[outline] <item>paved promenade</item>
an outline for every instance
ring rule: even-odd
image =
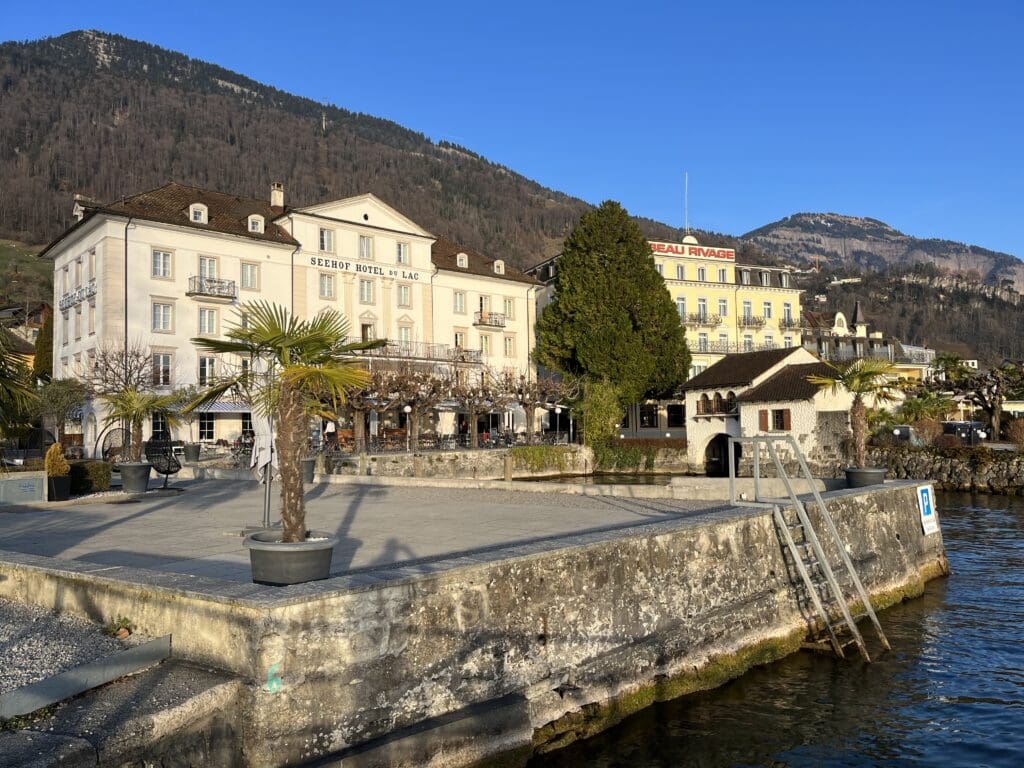
[[[715,503],[476,490],[338,485],[323,484],[311,487],[306,496],[309,527],[337,534],[340,540],[334,555],[333,570],[338,574],[592,531],[659,522],[708,511]],[[211,481],[180,482],[181,493],[119,503],[96,503],[56,508],[0,507],[0,549],[53,557],[189,574],[233,581],[250,581],[248,554],[242,545],[241,529],[262,519],[263,490],[255,481]],[[276,484],[272,508],[276,516],[278,501]]]

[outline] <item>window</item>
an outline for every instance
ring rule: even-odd
[[[95,332],[95,312],[96,308],[95,301],[90,301],[88,305],[88,333],[92,336]]]
[[[658,417],[658,406],[655,404],[641,404],[639,407],[639,428],[657,428],[659,420]]]
[[[681,281],[685,279],[685,273],[683,265],[676,265],[676,279]]]
[[[748,319],[752,318],[752,303],[748,300],[743,300],[742,306],[743,318]]]
[[[776,431],[789,431],[791,428],[791,414],[790,409],[774,409],[770,411],[765,409],[759,411],[759,429],[764,432],[771,430]]]
[[[360,301],[363,303],[370,304],[374,302],[374,282],[370,280],[360,280],[359,288],[360,290]]]
[[[403,307],[412,307],[411,292],[411,286],[407,284],[398,284],[398,306]]]
[[[792,305],[788,302],[783,304],[783,319],[788,323],[792,321]]]
[[[258,215],[250,215],[248,220],[249,226],[249,231],[252,233],[263,233],[264,229],[264,220],[262,216]]]
[[[154,353],[152,356],[152,382],[154,386],[167,386],[171,385],[171,370],[172,356],[168,353]]]
[[[770,286],[770,273],[762,271],[760,274],[760,284],[765,287]]]
[[[333,300],[335,297],[334,275],[325,273],[319,273],[319,295],[320,299]]]
[[[791,336],[784,336],[783,340],[783,344],[784,348],[791,348],[793,345],[793,341]]]
[[[250,359],[244,357],[241,361],[241,374],[243,378],[248,376],[250,371]]]
[[[503,310],[507,320],[511,321],[515,319],[515,302],[514,298],[505,297],[503,303]]]
[[[360,325],[361,331],[361,341],[370,341],[376,338],[374,323],[364,323]]]
[[[407,325],[398,326],[398,340],[402,346],[408,347],[411,343],[412,339],[412,327]]]
[[[159,278],[172,278],[172,256],[170,252],[158,250],[152,250],[152,276]]]
[[[333,230],[323,228],[319,228],[319,249],[321,252],[334,253],[334,234]]]
[[[204,278],[217,279],[217,259],[213,257],[201,256],[199,258],[199,273],[200,277]]]
[[[743,338],[743,351],[752,351],[754,344],[752,335],[745,335]]]
[[[718,312],[719,316],[723,318],[728,317],[728,299],[718,299]]]
[[[76,341],[80,340],[81,336],[82,326],[82,309],[80,304],[75,309],[75,337]]]
[[[207,219],[207,209],[205,205],[199,204],[193,204],[190,208],[190,218],[193,223],[206,223]]]
[[[773,335],[769,334],[765,334],[763,340],[764,345],[770,348],[774,348],[774,339]]]
[[[772,319],[773,310],[771,301],[764,301],[763,304],[763,315],[766,320]]]
[[[489,355],[491,351],[491,339],[490,335],[485,334],[481,334],[480,339],[480,350],[483,355]]]
[[[69,343],[70,319],[69,312],[65,311],[62,316],[62,344],[65,345]]]
[[[82,263],[81,258],[77,258],[75,262],[75,284],[76,288],[82,286]]]
[[[496,274],[503,275],[505,272],[505,265],[503,260],[495,260],[493,264],[493,269]]]
[[[468,255],[465,253],[459,252],[456,257],[457,266],[460,268],[468,268]]]
[[[680,428],[685,427],[685,406],[682,404],[669,404],[667,407],[667,428]]]
[[[684,297],[677,297],[676,302],[677,312],[680,318],[681,319],[685,320],[686,316],[686,301]]]
[[[465,312],[465,293],[460,291],[454,292],[453,310],[455,313],[464,314]]]
[[[698,298],[698,311],[697,313],[700,319],[706,319],[708,314],[707,305],[707,300],[704,298]]]
[[[373,258],[372,238],[367,236],[360,235],[358,243],[358,258],[366,260],[372,260]]]
[[[486,295],[480,295],[479,300],[479,306],[480,312],[484,315],[489,314],[490,310],[490,296]]]
[[[168,333],[172,331],[172,305],[165,303],[152,303],[152,330],[156,332],[163,332]]]
[[[698,281],[706,281],[707,277],[707,271],[705,267],[699,267],[697,271],[697,277]]]
[[[63,289],[66,294],[70,289],[70,284],[69,271],[68,267],[63,267]]]
[[[511,336],[506,336],[504,339],[504,353],[505,357],[514,357],[516,353],[515,346],[515,338]]]
[[[204,386],[210,384],[213,380],[215,376],[215,372],[216,358],[209,356],[200,356],[198,360],[198,381],[199,385]]]
[[[663,265],[659,263],[658,262],[655,266],[655,267],[659,275],[663,275]]]
[[[790,277],[789,273],[780,273],[780,283],[781,287],[786,288],[790,288]]]
[[[199,308],[199,334],[215,334],[217,331],[217,310],[210,308]]]
[[[198,421],[199,441],[213,441],[215,432],[214,429],[215,419],[214,414],[208,413],[200,413]]]
[[[744,285],[750,285],[750,270],[741,270],[741,283]]]
[[[244,434],[254,432],[251,412],[243,412],[241,415],[241,428]]]
[[[409,243],[396,243],[396,263],[404,265],[409,264]]]
[[[700,332],[698,335],[698,352],[708,352],[709,347],[708,334],[705,332]]]
[[[241,289],[256,290],[259,288],[259,264],[247,263],[243,262],[241,265]]]
[[[727,345],[729,338],[727,333],[719,333],[718,338],[718,342],[723,345]],[[725,346],[723,346],[721,351],[724,351],[728,348]]]
[[[727,270],[724,268],[719,268],[718,273],[718,280],[721,284],[727,282]]]
[[[454,346],[459,349],[465,348],[466,334],[462,331],[455,331],[454,336]]]
[[[151,425],[151,435],[153,440],[170,440],[171,436],[168,429],[165,416],[162,413],[152,414]]]
[[[88,274],[89,278],[96,278],[95,255],[95,249],[91,249],[88,253]]]

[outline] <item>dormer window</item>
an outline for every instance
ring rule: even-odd
[[[765,286],[766,287],[770,285],[770,272],[760,272],[760,282],[761,286]]]
[[[504,261],[500,260],[495,260],[493,267],[495,274],[503,275],[505,272],[505,266]]]
[[[195,223],[204,224],[208,222],[208,211],[207,206],[199,203],[191,204],[189,216],[191,222]]]
[[[456,257],[457,267],[462,268],[468,268],[468,255],[465,253],[459,252]]]
[[[264,233],[264,218],[260,215],[250,215],[248,218],[248,228],[250,233]]]

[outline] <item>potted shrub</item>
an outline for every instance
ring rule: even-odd
[[[107,409],[106,423],[123,422],[128,425],[130,440],[125,453],[127,460],[120,460],[117,466],[122,478],[122,490],[128,493],[143,493],[147,490],[151,467],[149,463],[142,460],[142,432],[145,421],[155,415],[162,415],[169,427],[177,423],[176,398],[172,395],[162,395],[141,391],[130,387],[117,392],[99,396]]]
[[[338,311],[326,310],[309,321],[293,317],[285,307],[262,301],[245,304],[239,311],[247,320],[230,324],[224,339],[196,338],[192,340],[199,349],[249,360],[251,364],[235,374],[215,380],[186,410],[193,410],[233,392],[241,392],[249,404],[255,419],[268,419],[272,432],[277,425],[274,442],[279,465],[282,528],[256,532],[246,537],[245,545],[249,550],[254,582],[278,585],[292,584],[329,577],[331,558],[337,538],[329,534],[306,530],[303,484],[303,459],[307,458],[308,428],[311,416],[324,414],[328,406],[334,411],[344,403],[348,392],[367,383],[368,377],[354,351],[381,346],[383,340],[347,344],[348,322]],[[258,430],[254,453],[270,458]]]
[[[886,468],[866,467],[867,410],[865,400],[870,397],[875,404],[893,400],[895,369],[886,359],[862,358],[841,366],[825,363],[832,371],[825,376],[808,376],[807,380],[820,388],[836,393],[845,390],[854,395],[850,411],[850,424],[852,435],[853,466],[845,469],[848,487],[853,488],[873,485],[884,482]]]
[[[48,500],[53,501],[63,501],[70,498],[71,479],[70,474],[70,466],[64,456],[60,443],[55,442],[50,447],[45,455],[44,466],[47,475],[48,491]]]
[[[198,463],[200,454],[201,445],[194,441],[193,425],[196,419],[196,411],[186,409],[187,405],[197,398],[199,394],[198,388],[193,385],[176,391],[175,396],[180,406],[179,421],[188,426],[189,440],[183,444],[184,459],[191,463]]]

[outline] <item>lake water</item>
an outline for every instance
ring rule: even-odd
[[[530,762],[530,768],[656,768],[738,766],[1024,766],[1024,500],[982,495],[938,494],[939,509],[952,575],[930,583],[923,597],[887,610],[879,616],[894,651],[874,652],[872,664],[804,652],[751,672],[719,689],[651,707],[601,735]]]

